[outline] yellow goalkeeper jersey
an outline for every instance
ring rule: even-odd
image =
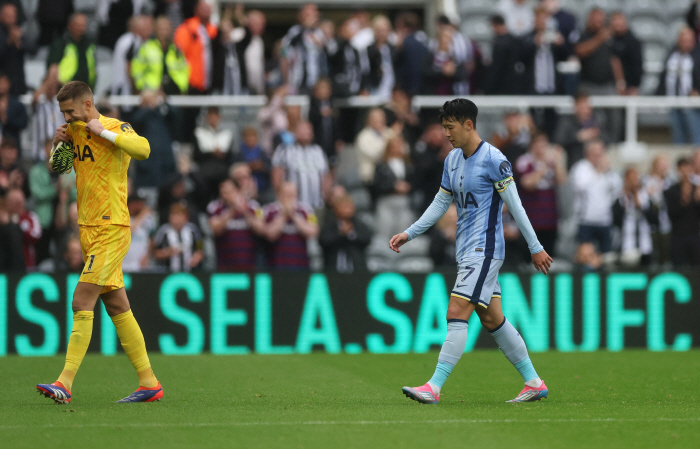
[[[137,136],[130,124],[100,115],[99,120],[105,129],[118,134],[116,144],[88,131],[84,122],[74,122],[69,125],[67,133],[74,145],[74,157],[73,166],[76,174],[78,218],[79,225],[88,226],[115,225],[130,226],[130,218],[127,206],[127,174],[131,157],[119,147],[120,139],[134,141],[139,146],[144,146],[150,151],[147,140]]]

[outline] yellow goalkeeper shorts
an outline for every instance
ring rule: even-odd
[[[83,256],[85,263],[79,282],[89,283],[104,286],[102,293],[123,288],[124,282],[122,268],[122,263],[130,247],[131,236],[130,227],[117,225],[105,225],[103,226],[80,226],[80,239]]]

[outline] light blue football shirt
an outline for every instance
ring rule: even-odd
[[[466,258],[485,257],[503,260],[505,256],[505,245],[501,213],[503,202],[494,184],[513,176],[511,165],[501,151],[483,140],[472,155],[467,158],[459,147],[451,151],[445,161],[441,189],[452,195],[457,208],[458,216],[456,250],[457,260],[461,261]]]

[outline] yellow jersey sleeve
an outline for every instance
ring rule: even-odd
[[[129,123],[115,121],[111,129],[106,127],[104,128],[117,134],[115,142],[116,147],[122,150],[132,157],[137,160],[144,160],[148,158],[150,154],[150,145],[147,139],[137,135]]]

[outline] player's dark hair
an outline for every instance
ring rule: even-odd
[[[87,83],[80,81],[70,81],[63,86],[58,93],[56,97],[59,102],[78,99],[91,98],[93,95],[92,91]]]
[[[439,116],[440,120],[456,121],[462,124],[466,122],[466,120],[471,120],[475,129],[476,127],[478,108],[473,101],[463,98],[459,98],[445,102],[443,106],[440,110]]]

